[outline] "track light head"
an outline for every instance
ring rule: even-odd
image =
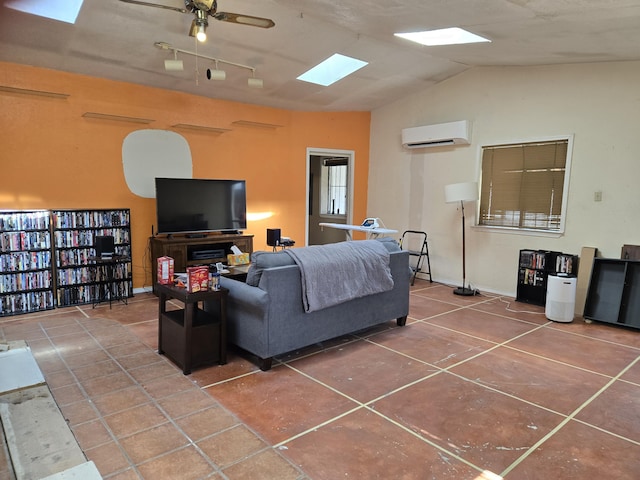
[[[215,69],[207,69],[206,73],[207,79],[212,80],[225,80],[226,78],[226,72],[222,70],[218,70],[217,68]]]
[[[250,77],[252,78],[248,78],[248,86],[254,88],[259,88],[259,89],[263,88],[263,80],[259,78],[258,78]]]
[[[182,60],[172,59],[166,59],[164,62],[166,72],[167,71],[183,71],[184,69],[183,62]]]

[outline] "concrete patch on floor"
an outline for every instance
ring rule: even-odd
[[[93,462],[88,462],[58,407],[28,346],[23,342],[9,342],[0,345],[0,419],[16,480],[63,479],[81,478],[85,480],[101,478]],[[81,467],[78,477],[73,471]]]

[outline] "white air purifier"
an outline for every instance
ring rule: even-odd
[[[557,275],[548,275],[545,312],[546,318],[553,321],[568,323],[573,321],[574,317],[577,279],[571,276],[559,274]]]

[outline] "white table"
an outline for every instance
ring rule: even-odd
[[[348,241],[352,241],[352,236],[351,232],[354,231],[366,232],[368,238],[375,238],[381,235],[388,235],[398,233],[397,230],[390,229],[377,227],[375,228],[369,227],[365,227],[361,225],[353,225],[333,223],[318,223],[321,228],[327,227],[345,231]]]

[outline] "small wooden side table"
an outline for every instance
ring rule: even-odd
[[[216,362],[223,364],[227,362],[226,345],[227,301],[228,289],[222,288],[216,291],[205,291],[193,293],[188,293],[186,289],[170,285],[156,284],[156,291],[159,296],[158,353],[165,355],[181,368],[185,375],[190,374],[192,369],[199,366]],[[219,311],[206,312],[198,306],[199,302],[210,301],[215,304],[216,299],[219,305]],[[184,304],[184,309],[167,310],[166,302],[171,299],[176,299]]]

